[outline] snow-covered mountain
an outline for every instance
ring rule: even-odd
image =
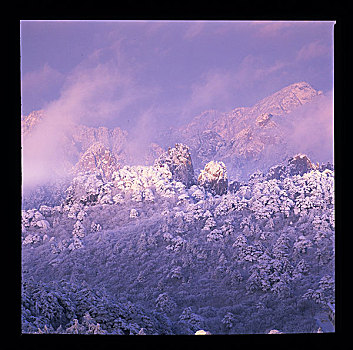
[[[101,142],[95,142],[87,149],[76,164],[74,168],[74,173],[94,172],[97,171],[106,179],[111,179],[113,172],[117,170],[120,166],[113,152],[112,152]]]
[[[335,303],[334,265],[335,261],[334,172],[332,164],[321,161],[299,151],[297,145],[291,142],[290,133],[298,134],[297,123],[302,128],[311,128],[306,120],[321,109],[323,94],[303,82],[288,86],[251,107],[237,108],[228,113],[206,111],[181,128],[160,132],[159,140],[146,147],[145,164],[133,164],[129,134],[120,128],[92,127],[72,123],[69,127],[58,129],[53,145],[61,145],[43,153],[46,145],[36,140],[50,140],[44,135],[47,115],[41,110],[21,119],[24,148],[45,158],[55,169],[63,158],[67,163],[67,177],[54,177],[55,181],[41,183],[23,194],[21,219],[22,265],[22,332],[29,333],[119,334],[214,334],[315,332],[318,328],[314,316],[326,312],[328,303]],[[35,161],[32,171],[41,170]],[[313,142],[306,147],[313,150]]]
[[[72,181],[59,205],[47,205],[43,203],[34,208],[22,210],[22,266],[23,274],[22,325],[24,332],[55,333],[143,334],[194,334],[203,329],[213,334],[266,333],[272,329],[279,329],[283,332],[311,332],[317,329],[313,315],[324,311],[328,302],[334,302],[334,214],[333,170],[329,165],[315,165],[307,156],[299,154],[270,169],[268,173],[254,173],[247,182],[228,184],[227,169],[223,163],[211,161],[205,166],[197,180],[190,181],[192,161],[187,145],[178,145],[159,158],[153,166],[125,166],[115,171],[109,181],[97,171],[76,176]]]
[[[59,122],[42,110],[33,112],[21,119],[22,141],[23,174],[24,186],[26,190],[49,183],[55,182],[59,178],[71,177],[88,171],[93,172],[97,171],[109,180],[114,171],[125,165],[137,164],[134,158],[137,152],[131,153],[131,139],[128,132],[118,127],[110,129],[106,127],[94,127],[70,122],[66,124]],[[151,164],[164,150],[157,144],[151,143],[144,149],[145,153],[142,164]]]
[[[116,158],[124,162],[126,161],[126,154],[124,150],[126,142],[127,132],[117,127],[109,130],[107,127],[91,127],[84,125],[75,123],[71,123],[67,127],[59,124],[59,129],[58,131],[60,138],[56,140],[56,146],[65,150],[66,157],[72,164],[78,162],[82,156],[87,157],[84,154],[91,146],[98,143],[102,146],[111,151]],[[45,134],[48,130],[47,124],[54,124],[47,115],[44,110],[31,112],[28,116],[22,117],[21,124],[24,148],[26,147],[26,142],[35,136],[39,144],[41,136],[45,140]]]
[[[288,133],[294,130],[280,120],[295,118],[292,113],[307,104],[311,104],[323,95],[321,91],[314,90],[306,81],[290,85],[263,99],[251,107],[238,107],[227,113],[218,113],[214,111],[208,111],[197,116],[187,125],[171,131],[171,139],[189,144],[196,168],[201,169],[211,159],[219,160],[225,162],[229,173],[243,180],[256,170],[266,170],[271,166],[293,155],[293,151],[292,146],[288,141]]]
[[[292,113],[301,109],[304,105],[319,104],[323,93],[314,89],[306,82],[301,82],[290,85],[263,99],[251,107],[238,107],[227,113],[220,113],[214,110],[206,111],[197,116],[188,124],[178,128],[171,128],[167,130],[156,130],[156,135],[149,145],[139,150],[139,157],[142,161],[141,165],[149,165],[169,147],[177,143],[183,143],[189,145],[195,168],[198,172],[211,160],[223,161],[226,165],[229,173],[233,177],[244,180],[256,170],[264,171],[273,165],[299,152],[304,152],[312,157],[316,155],[313,147],[301,150],[295,149],[290,141],[292,130],[298,116]],[[130,165],[135,164],[134,159],[135,154],[131,154],[131,140],[128,132],[118,127],[111,129],[104,127],[91,127],[79,124],[74,124],[64,132],[60,141],[60,148],[64,150],[65,158],[75,171],[83,171],[86,164],[89,171],[93,163],[87,164],[88,149],[98,143],[106,148],[115,159],[116,164],[123,165]],[[36,129],[46,117],[44,111],[38,111],[22,118],[21,124],[24,143]],[[304,125],[303,117],[298,123]]]

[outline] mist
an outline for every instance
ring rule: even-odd
[[[22,182],[24,189],[37,185],[42,184],[61,176],[65,176],[71,164],[70,158],[63,147],[65,139],[72,123],[68,120],[65,120],[64,115],[58,114],[58,111],[51,110],[48,114],[48,118],[44,118],[35,128],[30,135],[23,139],[22,146]]]
[[[321,163],[324,162],[329,162],[333,163],[334,141],[333,136],[334,128],[333,105],[333,92],[330,91],[318,97],[310,103],[302,106],[283,118],[279,117],[275,119],[276,123],[281,124],[286,129],[286,140],[289,149],[293,154],[300,153],[307,154],[312,161]]]
[[[127,149],[135,155],[139,154],[137,145],[144,147],[149,141],[146,133],[148,122],[151,118],[151,113],[147,111],[142,112],[136,108],[139,103],[154,94],[152,90],[148,90],[136,85],[133,77],[128,71],[124,71],[116,62],[110,61],[97,65],[85,63],[76,68],[66,80],[62,88],[59,98],[48,103],[43,108],[45,117],[43,119],[23,142],[22,163],[23,188],[34,186],[49,181],[58,176],[66,175],[78,160],[71,140],[75,125],[118,127],[129,130],[134,139]]]
[[[42,184],[58,177],[68,176],[72,167],[76,164],[79,156],[71,140],[74,126],[78,124],[97,126],[108,125],[118,126],[127,131],[127,136],[123,146],[129,165],[146,165],[146,156],[150,150],[151,143],[156,143],[162,147],[166,145],[172,146],[172,140],[162,131],[174,126],[178,120],[171,118],[165,118],[164,123],[160,121],[165,111],[164,107],[150,105],[134,115],[125,110],[141,98],[136,91],[131,92],[132,81],[110,73],[107,67],[99,66],[73,79],[63,90],[60,98],[48,104],[45,109],[45,118],[23,142],[22,165],[23,184],[24,188]],[[291,156],[298,153],[306,153],[313,162],[333,162],[333,91],[329,92],[318,97],[309,104],[303,105],[288,115],[277,117],[273,119],[284,131],[288,149],[287,153]],[[114,98],[114,92],[118,89],[124,89],[119,98]],[[124,129],[130,116],[132,121],[128,128]],[[103,95],[102,90],[108,92]]]
[[[333,162],[333,90],[333,39],[334,21],[154,21],[137,20],[23,21],[21,25],[22,165],[21,232],[19,237],[21,253],[21,334],[167,335],[317,333],[334,332],[335,288],[335,229],[334,172],[329,164],[312,169],[305,161],[287,161],[298,153],[306,154],[313,163]]]

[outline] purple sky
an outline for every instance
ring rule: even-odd
[[[22,114],[26,115],[34,110],[45,109],[63,118],[89,125],[121,126],[129,129],[139,123],[141,127],[153,121],[155,125],[171,125],[183,122],[207,109],[228,111],[236,107],[253,105],[257,101],[294,82],[305,81],[324,93],[333,90],[333,36],[334,22],[288,22],[188,21],[21,21],[21,68],[22,90]]]

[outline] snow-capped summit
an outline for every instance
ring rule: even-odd
[[[320,91],[316,90],[306,82],[298,82],[287,86],[276,92],[264,98],[250,107],[237,107],[228,112],[223,113],[213,110],[204,111],[195,117],[186,125],[176,128],[171,128],[165,132],[158,130],[155,138],[143,152],[141,165],[151,165],[154,159],[160,155],[159,162],[168,163],[176,180],[181,181],[190,187],[194,182],[192,169],[201,170],[210,160],[223,161],[227,163],[228,173],[243,180],[247,178],[256,169],[264,170],[293,155],[293,151],[288,143],[288,132],[283,121],[291,120],[293,112],[297,111],[302,106],[311,104],[324,94]],[[77,167],[90,167],[95,162],[101,163],[97,157],[93,158],[91,148],[96,142],[105,147],[111,154],[109,162],[118,163],[122,165],[135,165],[134,154],[129,154],[129,135],[127,131],[117,127],[110,129],[106,127],[93,127],[77,124],[73,124],[71,129],[64,136],[61,147],[68,159],[73,165],[77,163]],[[36,111],[22,118],[22,135],[26,139],[46,117],[44,111]],[[166,148],[175,143],[189,145],[187,150],[179,145],[164,153],[162,146]],[[107,154],[98,152],[99,156],[106,157]],[[307,153],[309,150],[300,150]]]
[[[290,132],[281,121],[292,117],[292,113],[296,111],[301,107],[315,101],[324,93],[316,90],[306,82],[299,82],[290,85],[264,98],[251,107],[238,107],[226,113],[209,112],[205,115],[201,114],[193,119],[190,123],[181,128],[175,130],[175,138],[182,139],[182,141],[190,146],[190,151],[193,157],[194,167],[201,170],[210,159],[224,161],[228,164],[228,172],[240,178],[245,179],[256,169],[264,170],[277,163],[287,158],[293,154],[288,143],[287,133]]]
[[[267,97],[261,100],[252,107],[253,111],[252,112],[257,114],[266,113],[270,113],[274,115],[281,115],[289,113],[298,107],[305,104],[310,102],[317,96],[321,95],[322,91],[318,91],[313,88],[306,82],[299,82],[290,85]]]
[[[288,166],[290,175],[302,175],[308,171],[317,169],[318,167],[317,165],[313,164],[307,156],[303,154],[298,154],[293,157],[291,157],[288,161]]]
[[[216,194],[221,195],[227,192],[228,186],[227,170],[223,162],[210,161],[201,172],[198,178],[198,184],[203,187],[207,190],[216,195]]]
[[[194,171],[190,152],[188,146],[180,143],[177,143],[174,148],[170,148],[155,161],[155,167],[162,167],[165,163],[169,168],[169,169],[172,174],[174,179],[183,183],[188,187],[194,184]]]
[[[34,111],[28,115],[26,116],[22,116],[21,119],[21,133],[23,137],[24,137],[31,133],[38,124],[43,120],[44,116],[44,111],[42,110],[37,110],[39,111]]]

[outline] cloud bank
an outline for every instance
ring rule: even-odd
[[[286,140],[293,154],[298,153],[303,153],[308,155],[315,162],[333,162],[334,142],[334,122],[333,95],[332,90],[324,95],[319,96],[311,103],[302,106],[288,115],[284,120],[279,118],[276,122],[283,125],[287,131]]]
[[[141,128],[141,123],[146,126],[149,113],[143,113],[137,116],[133,106],[139,101],[151,95],[151,91],[147,91],[136,85],[132,76],[122,70],[112,62],[89,67],[78,67],[65,81],[59,98],[48,103],[43,108],[45,117],[28,138],[23,142],[22,163],[23,185],[28,186],[42,183],[58,175],[64,175],[71,166],[75,160],[70,149],[64,149],[63,145],[69,144],[74,125],[81,124],[92,126],[102,126],[113,121],[123,127],[129,124],[129,114],[127,110],[132,109],[131,118],[135,128]],[[139,133],[146,141],[147,134],[134,132],[136,145]]]

